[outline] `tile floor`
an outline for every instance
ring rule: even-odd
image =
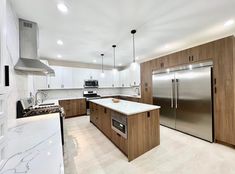
[[[94,126],[89,121],[89,116],[84,116],[82,117],[78,117],[65,120],[65,144],[64,148],[65,152],[65,174],[156,174],[231,174],[235,174],[235,149],[214,143],[212,144],[204,141],[161,126],[161,145],[155,148],[129,163],[124,155]]]

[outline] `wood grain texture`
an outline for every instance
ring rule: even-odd
[[[216,93],[214,96],[214,121],[215,139],[219,141],[235,145],[235,104],[235,68],[235,39],[233,35],[228,37],[211,42],[181,51],[168,55],[168,67],[165,63],[164,69],[169,68],[198,62],[198,63],[207,61],[212,59],[214,66],[214,71],[213,75],[216,80],[216,84],[214,84],[213,88]],[[151,70],[158,70],[162,69],[159,65],[160,62],[163,62],[164,56],[141,64],[141,102],[146,103],[152,103],[152,75]],[[193,56],[193,61],[192,59],[190,56]]]
[[[152,104],[152,66],[151,61],[143,63],[140,65],[141,71],[141,102],[143,103]]]
[[[102,106],[95,104],[91,102],[90,105],[90,121],[108,138],[127,156],[129,161],[131,161],[146,152],[160,144],[160,131],[159,114],[159,110],[155,110],[138,114],[133,115],[129,116],[122,115],[127,118],[128,130],[127,140],[111,128],[111,110]]]
[[[215,47],[214,70],[214,77],[216,80],[215,89],[216,87],[215,102],[215,138],[216,140],[235,145],[235,122],[234,97],[235,93],[234,88],[235,87],[234,82],[234,45],[234,37],[227,37],[229,38],[222,39],[215,42]]]
[[[72,100],[68,99],[70,100],[59,100],[59,105],[64,108],[65,114],[65,116],[66,118],[70,117],[86,115],[86,100],[84,99],[70,99]]]
[[[141,155],[155,147],[159,145],[160,143],[160,136],[159,115],[159,110],[156,110],[152,111],[138,114],[131,116],[128,117],[128,157],[129,161],[131,161]]]

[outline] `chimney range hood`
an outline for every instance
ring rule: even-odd
[[[45,64],[40,61],[38,57],[38,27],[37,23],[29,21],[23,19],[19,19],[19,35],[20,57],[18,61],[15,66],[15,70],[23,71],[29,73],[35,74],[44,75],[48,74],[53,75],[55,74],[54,70]]]

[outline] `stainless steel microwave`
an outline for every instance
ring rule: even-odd
[[[98,80],[85,80],[84,83],[84,88],[98,88],[99,86]]]

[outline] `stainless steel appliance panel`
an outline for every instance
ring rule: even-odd
[[[175,77],[174,73],[163,73],[161,74],[157,74],[153,75],[153,104],[156,105],[161,106],[160,113],[160,124],[171,128],[175,128],[175,111],[174,107],[175,103],[174,96],[174,81]]]
[[[176,119],[176,129],[178,130],[212,142],[213,140],[213,133],[212,135],[213,129],[212,105],[211,86],[211,67],[206,67],[202,68],[198,68],[191,70],[176,71],[175,76],[176,80],[175,87],[175,97]]]

